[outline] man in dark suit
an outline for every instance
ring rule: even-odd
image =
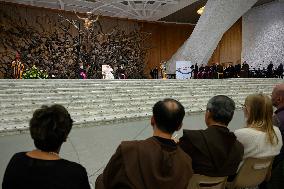
[[[159,77],[159,72],[157,66],[156,66],[153,71],[154,79],[158,79]]]
[[[249,66],[246,61],[244,61],[241,68],[242,76],[240,77],[247,78],[249,77]]]
[[[235,75],[238,79],[240,76],[241,68],[241,64],[236,64],[235,67]]]
[[[234,175],[237,171],[239,164],[242,160],[244,151],[242,144],[237,140],[233,132],[230,132],[227,127],[231,120],[232,120],[235,108],[235,104],[233,100],[226,96],[222,95],[218,95],[210,99],[207,105],[207,108],[205,116],[205,121],[208,128],[204,130],[184,130],[183,137],[180,138],[179,143],[180,147],[192,158],[192,167],[195,173],[214,177]]]
[[[267,67],[267,76],[268,78],[272,78],[273,76],[273,66],[274,66],[271,60],[269,64]]]
[[[258,187],[261,189],[283,189],[284,187],[284,149],[283,145],[280,152],[281,153],[274,157],[273,163],[272,165],[271,176],[268,182],[264,182]],[[271,98],[273,105],[276,109],[273,116],[273,125],[279,127],[282,137],[283,142],[284,140],[284,84],[282,83],[283,84],[276,85],[273,90],[272,93]]]
[[[284,140],[284,84],[282,83],[283,84],[276,85],[273,90],[272,93],[271,98],[273,105],[276,109],[273,116],[273,125],[278,126],[281,132],[283,142]],[[275,157],[274,160],[273,164],[276,165],[278,162],[283,161],[284,161],[284,145],[281,150],[280,154]]]
[[[217,67],[218,79],[222,79],[224,77],[223,73],[224,75],[224,68],[221,64],[217,63],[216,62]]]
[[[282,78],[283,80],[283,74],[284,68],[283,70],[283,65],[284,64],[280,63],[277,69],[277,76],[278,78]]]
[[[197,79],[198,71],[199,69],[197,63],[196,63],[194,67],[194,79]]]

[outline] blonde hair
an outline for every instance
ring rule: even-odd
[[[273,124],[272,120],[273,114],[273,108],[271,99],[266,95],[262,94],[253,94],[248,96],[245,100],[245,104],[248,108],[247,109],[248,113],[248,117],[246,122],[248,127],[251,127],[259,129],[265,132],[268,138],[268,141],[273,145],[279,144],[278,143],[278,139],[276,134],[273,128]]]

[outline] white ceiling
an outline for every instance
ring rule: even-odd
[[[125,18],[152,21],[156,21],[173,13],[197,1],[198,0],[4,0],[5,2],[9,2],[28,5],[39,7],[42,7],[54,9],[58,9],[70,11],[74,11],[83,13],[88,12],[92,12],[95,14],[100,14],[106,16]]]

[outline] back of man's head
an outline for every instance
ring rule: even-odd
[[[215,96],[208,101],[207,107],[207,111],[209,111],[211,116],[211,119],[215,122],[228,126],[233,117],[235,108],[235,102],[230,98],[224,95],[218,95],[216,96]]]
[[[162,131],[166,133],[171,134],[178,130],[181,127],[185,112],[184,108],[181,103],[176,100],[172,99],[165,99],[162,101],[158,101],[153,107],[153,115],[157,128]]]

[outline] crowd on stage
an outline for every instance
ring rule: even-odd
[[[210,181],[214,180],[219,184],[225,184],[229,189],[237,187],[244,188],[258,185],[258,189],[284,189],[284,150],[283,146],[284,128],[284,84],[275,86],[270,97],[262,93],[252,94],[246,97],[243,107],[244,116],[246,121],[243,127],[232,132],[228,126],[233,118],[236,107],[234,100],[224,95],[213,96],[206,105],[205,120],[206,129],[197,130],[183,129],[183,135],[178,139],[173,134],[182,128],[185,114],[185,108],[180,102],[174,99],[164,99],[154,104],[150,121],[153,134],[144,140],[124,141],[120,143],[101,174],[96,178],[95,189],[116,189],[120,188],[129,189],[195,189],[200,177],[204,180],[205,184]],[[53,189],[90,189],[89,178],[85,167],[77,163],[66,160],[60,155],[61,146],[67,139],[73,125],[73,119],[62,105],[43,106],[35,111],[30,121],[30,133],[35,145],[35,149],[14,154],[6,169],[2,184],[2,189],[22,188],[36,189],[40,188]],[[273,106],[277,109],[273,114]],[[97,154],[92,154],[95,160]],[[206,189],[214,187],[207,185]],[[99,140],[94,137],[94,141]],[[234,183],[239,183],[235,187]]]
[[[242,64],[238,64],[234,65],[232,64],[228,64],[224,66],[218,63],[204,66],[205,65],[198,66],[196,63],[192,68],[192,77],[190,78],[197,79],[214,79],[233,78],[283,78],[283,64],[281,63],[276,67],[274,66],[272,62],[271,61],[267,67],[260,67],[262,66],[255,67],[251,67],[245,62]]]
[[[251,67],[245,60],[242,64],[238,64],[234,65],[230,63],[225,65],[223,64],[215,63],[208,65],[204,66],[203,64],[199,66],[197,64],[190,66],[191,70],[189,78],[192,79],[215,79],[236,78],[283,78],[284,69],[283,67],[283,63],[281,63],[277,66],[274,65],[273,62],[270,62],[267,67],[263,67],[260,65],[257,67]],[[165,78],[165,71],[166,73],[165,67],[161,64],[160,68],[156,67],[150,70],[150,75],[152,79],[158,79]],[[175,78],[175,74],[171,74],[167,75],[168,80]]]

